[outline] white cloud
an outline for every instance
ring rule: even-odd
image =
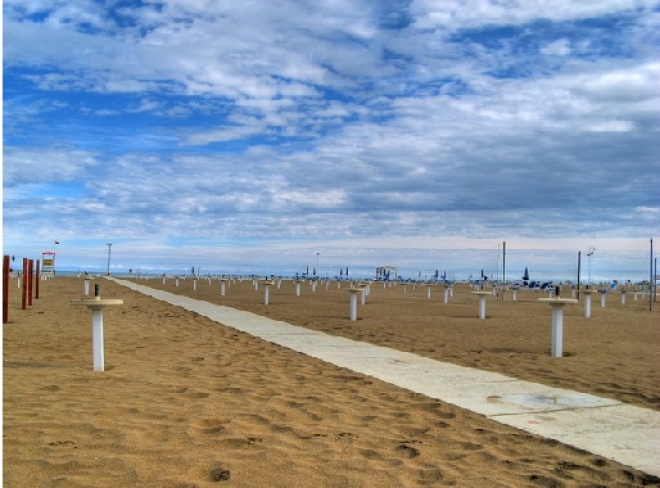
[[[464,27],[472,28],[485,25],[524,24],[537,19],[560,21],[600,17],[606,15],[636,11],[640,9],[651,9],[658,6],[658,2],[653,0],[638,0],[632,2],[628,0],[590,0],[558,2],[554,0],[514,0],[503,2],[488,0],[414,0],[411,5],[411,10],[417,19],[416,24],[419,28],[441,28],[452,29]]]
[[[660,181],[656,170],[660,68],[653,47],[659,15],[648,10],[659,2],[590,1],[586,2],[457,2],[375,3],[358,1],[281,3],[180,1],[109,11],[97,2],[14,2],[5,2],[6,76],[5,127],[5,219],[8,236],[23,236],[15,222],[30,222],[48,232],[131,239],[147,235],[158,241],[194,235],[214,242],[228,235],[243,243],[284,237],[297,253],[312,240],[340,257],[343,244],[361,248],[370,259],[382,250],[394,259],[397,248],[414,247],[415,261],[441,241],[455,246],[490,246],[496,237],[541,245],[547,240],[566,243],[581,236],[636,239],[659,227],[656,190]],[[25,16],[30,13],[43,15],[44,23]]]
[[[570,41],[566,39],[560,39],[541,47],[540,50],[541,54],[546,55],[552,55],[563,56],[567,55],[571,53]]]
[[[91,169],[92,173],[100,164],[95,154],[70,148],[34,148],[22,149],[10,147],[4,149],[3,160],[3,184],[5,188],[18,185],[37,185],[43,183],[79,182]]]
[[[626,132],[634,130],[634,124],[629,121],[613,120],[600,122],[583,128],[587,131],[600,132]]]

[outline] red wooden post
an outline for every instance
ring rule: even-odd
[[[8,315],[9,293],[10,255],[4,255],[3,264],[3,324],[8,323]]]
[[[33,272],[34,260],[30,259],[29,258],[28,265],[28,305],[32,307],[33,301]]]
[[[28,283],[27,282],[28,278],[27,273],[28,275],[28,259],[23,257],[22,280],[22,308],[24,311],[27,307],[27,287]]]
[[[36,260],[36,270],[35,275],[36,279],[35,288],[35,299],[39,299],[39,295],[40,275],[40,260]]]

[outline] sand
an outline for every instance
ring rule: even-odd
[[[105,311],[105,373],[92,372],[91,313],[68,302],[82,295],[83,279],[57,277],[40,283],[41,295],[28,310],[20,310],[20,297],[13,281],[9,322],[3,329],[3,470],[5,487],[280,487],[547,486],[660,486],[659,479],[598,456],[499,424],[481,416],[240,333],[198,315],[146,297],[107,280],[98,280],[104,297],[122,297],[125,304]],[[550,358],[550,307],[535,301],[541,294],[518,292],[518,302],[489,300],[487,321],[479,321],[476,298],[459,286],[449,304],[442,304],[442,291],[434,289],[430,301],[422,289],[374,286],[355,323],[348,320],[348,292],[320,286],[315,294],[306,282],[297,298],[292,282],[283,282],[281,290],[271,289],[271,305],[263,306],[263,287],[255,292],[251,281],[237,282],[220,298],[218,282],[199,281],[195,292],[190,278],[179,285],[154,279],[139,283],[280,319],[302,326],[463,365],[495,371],[523,379],[588,392],[657,410],[660,406],[659,306],[649,313],[647,300],[621,304],[619,296],[610,296],[604,310],[595,299],[592,319],[584,319],[582,305],[568,306],[565,313],[565,358]]]

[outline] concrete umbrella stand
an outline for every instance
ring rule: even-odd
[[[114,306],[123,304],[123,299],[107,298],[103,300],[100,296],[100,287],[97,283],[95,286],[95,296],[92,298],[85,298],[73,300],[70,303],[75,306],[85,306],[92,311],[92,331],[93,353],[93,365],[94,371],[104,371],[104,349],[103,326],[103,310],[109,306]]]
[[[442,285],[444,294],[443,297],[443,303],[446,304],[448,303],[449,297],[450,289],[449,285],[445,284]]]
[[[483,321],[486,317],[486,297],[493,294],[492,292],[484,291],[477,291],[471,293],[479,297],[479,318]]]
[[[357,293],[361,291],[359,288],[355,288],[351,287],[348,291],[350,295],[349,304],[350,305],[349,318],[352,322],[357,320]]]
[[[261,284],[263,284],[264,290],[264,305],[269,305],[270,303],[270,287],[275,284],[273,281],[265,281]]]
[[[552,322],[551,345],[551,355],[554,357],[563,357],[563,309],[566,304],[574,304],[579,302],[575,299],[563,299],[559,297],[554,298],[542,298],[536,299],[540,302],[547,303],[552,307]]]
[[[597,291],[593,289],[584,289],[586,290],[582,290],[578,293],[584,294],[585,298],[585,302],[584,317],[589,319],[591,316],[591,314],[592,294],[597,293]]]

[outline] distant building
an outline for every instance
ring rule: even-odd
[[[396,280],[398,275],[397,274],[397,268],[389,266],[385,266],[376,268],[376,279],[379,280],[389,281],[390,280]]]

